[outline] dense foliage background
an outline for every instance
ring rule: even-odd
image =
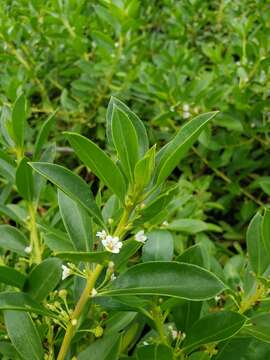
[[[196,144],[170,177],[170,184],[178,183],[177,192],[167,212],[161,215],[160,221],[170,221],[170,231],[176,231],[174,246],[181,253],[188,245],[202,241],[217,261],[216,267],[225,266],[226,279],[235,284],[239,281],[239,270],[243,264],[246,251],[246,231],[249,222],[257,210],[267,205],[270,196],[269,155],[269,143],[270,107],[269,102],[270,70],[270,6],[268,0],[207,0],[174,0],[152,1],[125,0],[105,1],[66,0],[52,1],[4,0],[0,8],[0,104],[2,111],[0,127],[2,127],[18,95],[23,93],[28,101],[26,139],[26,155],[32,158],[35,139],[46,119],[56,110],[56,120],[49,135],[50,143],[56,143],[56,162],[74,170],[92,185],[95,195],[99,196],[97,179],[76,157],[63,135],[64,130],[75,131],[86,136],[107,150],[112,148],[105,142],[106,124],[106,111],[111,95],[115,96],[129,106],[144,122],[152,145],[156,143],[159,148],[172,138],[176,131],[193,117],[204,112],[219,110],[219,114],[201,134]],[[18,203],[20,199],[11,188],[7,190],[5,176],[0,172],[0,206],[9,202]],[[57,206],[57,197],[51,186],[41,194],[40,213]],[[53,224],[58,224],[59,218],[51,210],[47,216]],[[2,211],[1,223],[10,223],[6,211]],[[1,136],[0,143],[5,149],[5,138]]]

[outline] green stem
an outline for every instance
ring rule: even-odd
[[[36,208],[34,204],[33,203],[29,203],[29,207],[28,205],[30,219],[29,223],[30,239],[30,244],[33,249],[33,262],[39,264],[42,260],[42,250],[38,233],[36,221]]]
[[[168,345],[167,337],[166,336],[164,332],[164,325],[163,327],[164,320],[161,312],[160,307],[159,308],[158,306],[153,309],[153,320],[155,324],[156,328],[156,329],[158,332],[160,339],[163,344]]]
[[[75,333],[76,328],[76,324],[75,327],[72,322],[75,320],[78,320],[87,302],[98,278],[103,268],[103,266],[99,264],[98,264],[94,270],[90,275],[87,280],[86,286],[82,293],[80,298],[72,314],[71,315],[69,324],[68,324],[64,338],[58,355],[57,360],[64,360],[66,356],[72,339]]]

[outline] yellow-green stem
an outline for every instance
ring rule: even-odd
[[[74,327],[73,322],[74,320],[78,320],[87,302],[98,278],[103,268],[103,266],[99,264],[98,264],[93,272],[91,272],[87,280],[86,286],[82,293],[80,298],[74,310],[71,315],[69,324],[68,324],[64,338],[58,355],[57,360],[64,360],[67,354],[72,339],[75,333],[76,328],[76,324]]]
[[[30,240],[30,244],[33,250],[33,262],[39,264],[42,260],[42,250],[38,233],[36,221],[36,208],[34,204],[33,203],[29,203],[28,210],[29,208],[29,215],[30,219],[29,222]]]
[[[166,336],[164,332],[163,321],[163,317],[161,312],[160,307],[159,308],[158,306],[153,309],[153,319],[161,341],[164,344],[168,345],[167,337]]]

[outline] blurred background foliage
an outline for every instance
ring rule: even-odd
[[[45,2],[34,0],[4,0],[0,9],[0,106],[8,109],[21,91],[27,95],[29,108],[27,139],[30,155],[35,136],[47,117],[57,109],[57,121],[50,139],[58,144],[58,160],[75,167],[77,162],[67,147],[61,132],[66,129],[77,131],[94,139],[104,147],[106,109],[111,95],[118,97],[143,119],[148,129],[152,143],[162,144],[170,138],[181,125],[196,114],[212,110],[220,110],[220,114],[208,129],[200,136],[199,143],[193,148],[188,157],[175,172],[172,181],[179,181],[178,196],[169,210],[172,218],[190,218],[217,224],[216,236],[228,248],[241,252],[239,245],[244,239],[244,229],[257,208],[267,203],[270,192],[269,124],[270,120],[269,90],[270,80],[269,60],[270,40],[270,3],[266,0],[181,0],[146,1],[130,0],[98,1],[74,0],[49,0]],[[190,223],[190,234],[201,233],[202,223]]]

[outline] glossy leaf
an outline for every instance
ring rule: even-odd
[[[142,254],[142,258],[143,262],[152,261],[168,261],[172,260],[173,256],[174,246],[173,236],[169,231],[165,230],[153,230],[147,234],[147,241],[143,247]]]
[[[49,311],[44,307],[37,302],[32,299],[28,294],[21,292],[3,292],[1,293],[0,294],[0,310],[17,310],[29,312],[38,314],[51,317],[55,317],[55,315]]]
[[[71,145],[82,162],[92,170],[107,187],[123,201],[126,193],[126,185],[125,180],[120,170],[106,153],[102,150],[94,143],[88,139],[78,134],[74,133],[66,133],[69,141]]]
[[[20,255],[25,256],[25,248],[28,244],[28,240],[27,239],[22,232],[17,229],[16,228],[9,225],[0,225],[0,248],[12,251]]]
[[[22,289],[26,280],[26,276],[20,272],[13,268],[6,266],[1,266],[0,264],[0,283],[3,283],[20,288],[21,289]]]
[[[34,196],[34,183],[33,178],[32,169],[28,164],[28,160],[27,158],[23,158],[20,163],[17,169],[16,174],[16,184],[19,194],[26,200],[30,202],[33,200]]]
[[[20,95],[17,99],[14,105],[12,113],[12,123],[13,135],[13,139],[18,148],[23,148],[24,144],[25,123],[26,119],[26,100],[24,96],[25,95]]]
[[[229,311],[221,311],[219,312],[210,314],[202,318],[195,323],[190,329],[187,334],[186,340],[184,344],[184,349],[189,350],[197,348],[201,345],[224,340],[235,335],[244,325],[246,321],[245,317],[237,313]]]
[[[180,262],[188,263],[204,267],[204,258],[203,247],[199,244],[197,244],[192,246],[187,249],[175,259]]]
[[[33,159],[36,161],[37,160],[40,158],[43,145],[45,144],[48,138],[49,133],[53,124],[55,121],[55,114],[56,112],[53,113],[53,114],[49,116],[47,120],[43,123],[37,136],[36,142],[35,143]]]
[[[82,352],[78,355],[78,360],[87,360],[91,357],[91,360],[118,360],[119,358],[120,346],[120,336],[118,333],[114,333],[103,338],[95,341]]]
[[[171,348],[165,345],[161,344],[151,344],[153,345],[148,345],[140,347],[138,349],[136,353],[136,360],[172,360],[173,358],[173,353]]]
[[[73,199],[78,202],[88,211],[90,215],[94,217],[99,224],[103,225],[103,221],[101,213],[96,204],[90,189],[89,187],[80,177],[69,170],[59,165],[52,164],[46,163],[31,163],[31,165],[35,170],[53,183],[61,190]]]
[[[101,291],[100,295],[114,296],[123,295],[151,295],[170,296],[183,299],[198,300],[210,299],[222,291],[225,287],[223,283],[213,274],[197,266],[189,264],[173,262],[150,262],[139,264],[132,267],[122,274],[114,281],[110,287]]]
[[[263,216],[262,223],[262,237],[264,244],[266,250],[268,254],[269,259],[270,257],[270,211],[269,209],[265,209]]]
[[[61,279],[62,271],[61,267],[62,263],[59,259],[53,258],[48,258],[36,266],[34,268],[29,275],[27,282],[26,289],[28,294],[35,300],[39,302],[46,298],[49,293],[54,290],[57,285]]]
[[[113,109],[115,105],[120,109],[128,116],[134,127],[136,131],[138,140],[140,157],[142,157],[148,149],[149,143],[147,133],[145,127],[143,123],[136,114],[129,109],[127,105],[126,105],[118,99],[114,97],[111,97],[107,110],[106,121],[107,125],[106,129],[107,135],[108,140],[110,145],[113,146],[112,129],[112,121]]]
[[[73,200],[68,196],[60,190],[58,190],[58,202],[63,222],[67,232],[75,248],[80,251],[91,251],[93,246],[93,239],[91,222],[91,218],[86,210],[80,204]]]
[[[136,190],[137,188],[139,191],[144,189],[149,183],[151,179],[153,173],[155,162],[155,157],[156,147],[154,146],[149,150],[148,150],[144,157],[138,161],[135,167],[134,174]]]
[[[62,252],[56,252],[55,251],[54,256],[67,260],[77,262],[81,261],[84,262],[102,262],[109,259],[110,257],[110,253],[106,251],[96,252],[92,252],[68,251],[64,251]]]
[[[139,158],[139,150],[138,139],[137,134],[135,128],[130,119],[121,109],[114,104],[112,114],[112,120],[111,125],[113,142],[115,147],[117,151],[118,157],[123,167],[124,171],[130,182],[132,182],[134,177],[134,169],[137,162]]]
[[[40,337],[38,332],[33,321],[28,313],[18,311],[6,310],[4,313],[4,317],[5,323],[9,337],[12,343],[17,351],[24,360],[44,360],[44,352],[42,346]]]
[[[201,132],[207,125],[210,120],[218,113],[216,112],[211,112],[203,114],[196,117],[184,125],[170,142],[161,149],[157,155],[156,182],[156,186],[160,185],[171,173],[174,169],[179,163],[186,153],[196,140]]]
[[[204,222],[204,221],[197,219],[177,219],[168,224],[167,228],[174,231],[177,231],[191,234],[195,234],[204,231],[208,231],[221,232],[222,230],[220,227],[214,224]]]
[[[265,247],[265,244],[262,237],[262,222],[263,218],[258,212],[253,218],[250,223],[248,227],[246,238],[247,238],[247,247],[249,256],[249,260],[252,268],[254,272],[258,275],[262,275],[270,263],[270,257]]]
[[[258,314],[253,316],[249,321],[249,325],[245,328],[245,332],[254,337],[260,340],[270,343],[270,314],[268,313],[260,313]]]

